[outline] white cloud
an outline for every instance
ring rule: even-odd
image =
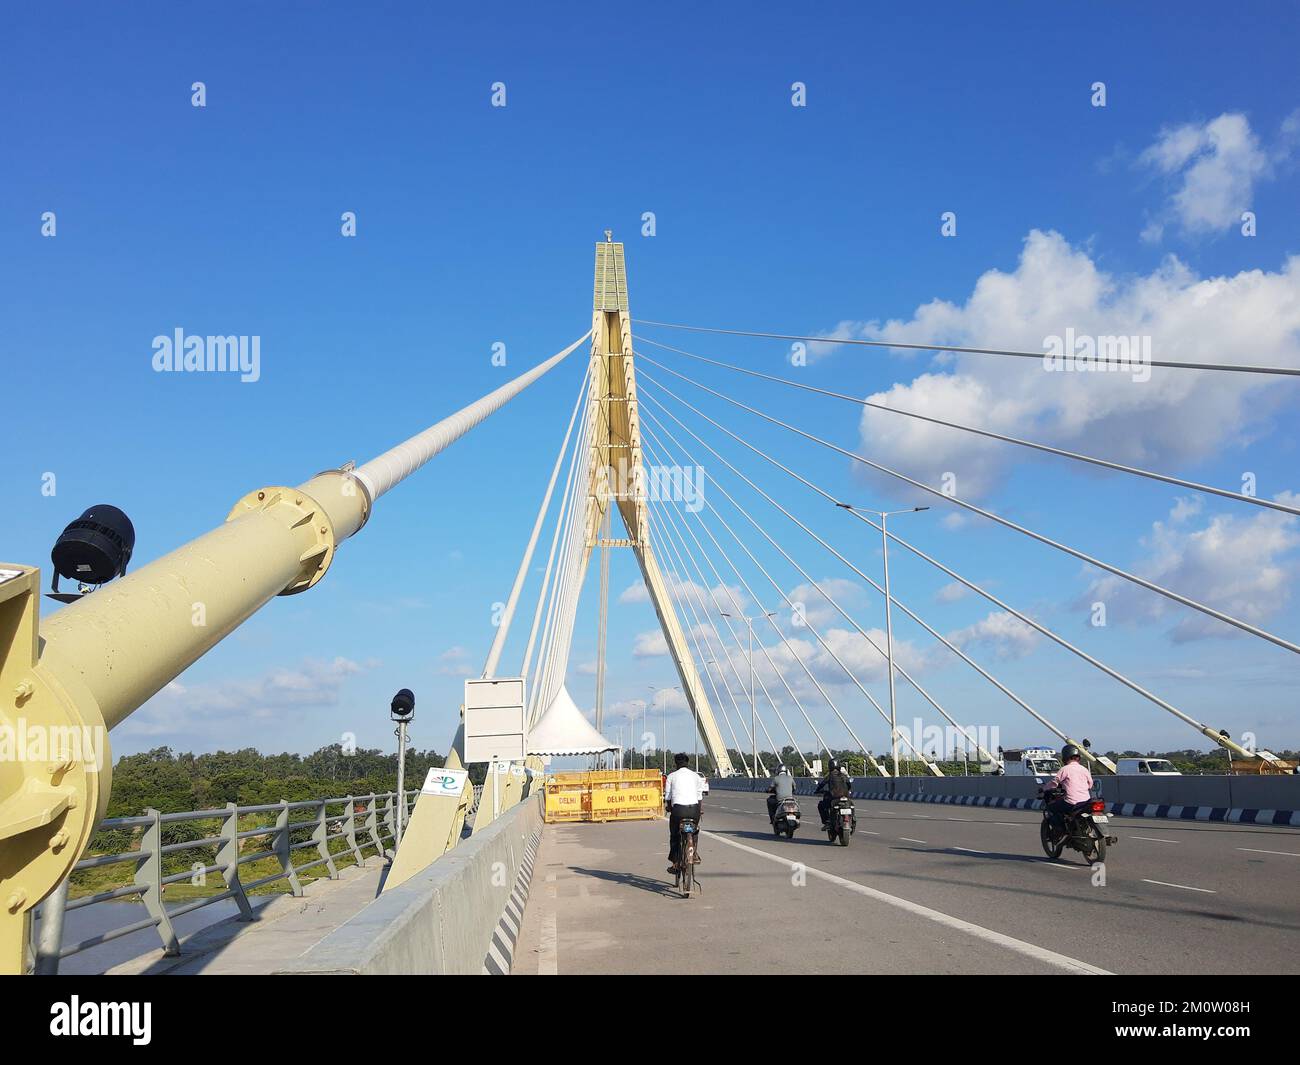
[[[1217,515],[1198,528],[1188,522],[1200,510],[1179,499],[1166,522],[1155,522],[1145,543],[1150,555],[1137,569],[1139,575],[1258,626],[1279,614],[1289,600],[1290,584],[1300,570],[1294,553],[1300,545],[1300,522],[1294,516],[1270,510],[1250,514]],[[1129,623],[1179,617],[1170,634],[1175,642],[1243,635],[1240,630],[1110,575],[1093,583],[1088,597],[1106,604],[1108,622]],[[1293,506],[1300,502],[1300,496],[1285,491],[1274,499]]]
[[[991,649],[995,657],[1001,660],[1021,658],[1031,651],[1041,638],[1039,633],[1006,611],[997,611],[989,614],[978,622],[948,634],[948,640],[965,651],[968,646],[978,645]]]
[[[297,668],[277,668],[255,678],[188,685],[173,681],[146,703],[121,726],[124,735],[158,736],[191,734],[197,730],[207,732],[215,727],[227,732],[232,721],[249,723],[282,717],[286,711],[337,705],[344,685],[349,678],[377,665],[374,661],[361,664],[341,656],[329,661],[306,658]]]
[[[935,601],[941,603],[950,603],[958,601],[970,594],[970,589],[965,585],[954,581],[946,584],[935,593]]]
[[[1255,184],[1271,175],[1278,150],[1270,152],[1262,146],[1245,115],[1228,112],[1204,123],[1190,123],[1162,130],[1154,143],[1139,156],[1138,164],[1155,169],[1177,184],[1167,211],[1143,229],[1143,239],[1154,242],[1162,237],[1166,218],[1176,221],[1183,231],[1191,235],[1218,232],[1240,224],[1241,214],[1252,206]]]
[[[668,646],[662,630],[658,628],[637,634],[634,640],[633,653],[637,658],[659,656],[668,654]]]
[[[650,598],[647,586],[643,580],[636,580],[625,589],[618,597],[618,603],[623,604],[649,602]]]
[[[436,660],[440,663],[436,671],[440,675],[462,677],[471,675],[473,671],[468,664],[469,653],[464,647],[456,645],[441,653]]]
[[[1287,260],[1280,271],[1251,270],[1229,277],[1201,278],[1172,255],[1151,274],[1120,280],[1101,271],[1085,251],[1069,245],[1059,233],[1031,231],[1014,272],[992,269],[980,277],[964,305],[937,300],[919,307],[911,319],[861,325],[861,335],[891,340],[1044,350],[1045,339],[1072,328],[1078,336],[1151,336],[1152,358],[1186,361],[1265,363],[1300,366],[1300,256]],[[1046,373],[1041,363],[991,356],[941,356],[938,368],[869,397],[874,402],[1139,465],[1175,469],[1249,440],[1291,395],[1265,376],[1154,369],[1146,382],[1123,373]],[[863,448],[876,460],[939,489],[950,473],[957,496],[976,499],[996,487],[1010,464],[1027,456],[1022,448],[866,407],[859,423]],[[911,491],[893,477],[875,482],[898,497],[912,499]]]
[[[803,618],[820,632],[825,624],[842,620],[843,616],[831,601],[831,599],[851,615],[854,607],[864,602],[863,586],[853,580],[841,578],[822,578],[815,586],[811,583],[804,583],[797,586],[788,593],[789,600],[801,608]],[[795,630],[800,626],[792,625]]]

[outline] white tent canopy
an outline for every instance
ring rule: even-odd
[[[561,685],[554,699],[529,734],[528,754],[556,756],[585,755],[617,750],[617,745],[609,742],[593,727],[574,702],[565,686]]]

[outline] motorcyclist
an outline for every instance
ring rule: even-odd
[[[847,797],[851,794],[850,780],[837,760],[831,758],[826,778],[819,782],[813,794],[822,795],[817,806],[823,825],[828,824],[830,806],[834,800]]]
[[[783,800],[794,797],[794,787],[793,778],[788,767],[780,764],[775,771],[768,789],[767,804],[770,822],[774,821],[776,809]]]
[[[1054,825],[1059,830],[1064,831],[1064,815],[1081,808],[1090,801],[1094,782],[1091,773],[1081,762],[1082,751],[1075,744],[1066,744],[1060,752],[1061,768],[1045,785],[1044,790],[1048,791],[1059,788],[1063,790],[1061,797],[1049,801],[1047,807]]]

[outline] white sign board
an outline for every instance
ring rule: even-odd
[[[447,796],[455,798],[459,798],[463,792],[468,776],[468,770],[430,768],[421,790],[422,794],[437,796]]]
[[[496,761],[523,761],[527,752],[527,728],[525,718],[525,686],[523,678],[474,678],[465,680],[464,719],[464,762],[468,764]]]
[[[822,760],[819,758],[813,760],[811,767],[813,775],[818,776],[822,775]]]

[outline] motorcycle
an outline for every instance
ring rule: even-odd
[[[801,816],[799,807],[795,798],[786,798],[777,802],[772,815],[772,824],[774,835],[778,837],[784,832],[787,838],[793,838],[795,830],[799,827]]]
[[[1043,819],[1040,828],[1040,838],[1045,854],[1053,860],[1058,858],[1066,846],[1079,851],[1090,865],[1105,860],[1107,846],[1117,842],[1117,837],[1107,835],[1102,826],[1108,825],[1105,801],[1098,798],[1090,799],[1086,805],[1061,815],[1062,827],[1056,824],[1047,804],[1063,797],[1063,789],[1040,789],[1040,797],[1044,800]]]
[[[830,841],[844,847],[848,846],[849,838],[856,830],[856,817],[852,799],[846,796],[831,800],[828,811],[828,818],[823,824],[823,828],[827,833]]]

